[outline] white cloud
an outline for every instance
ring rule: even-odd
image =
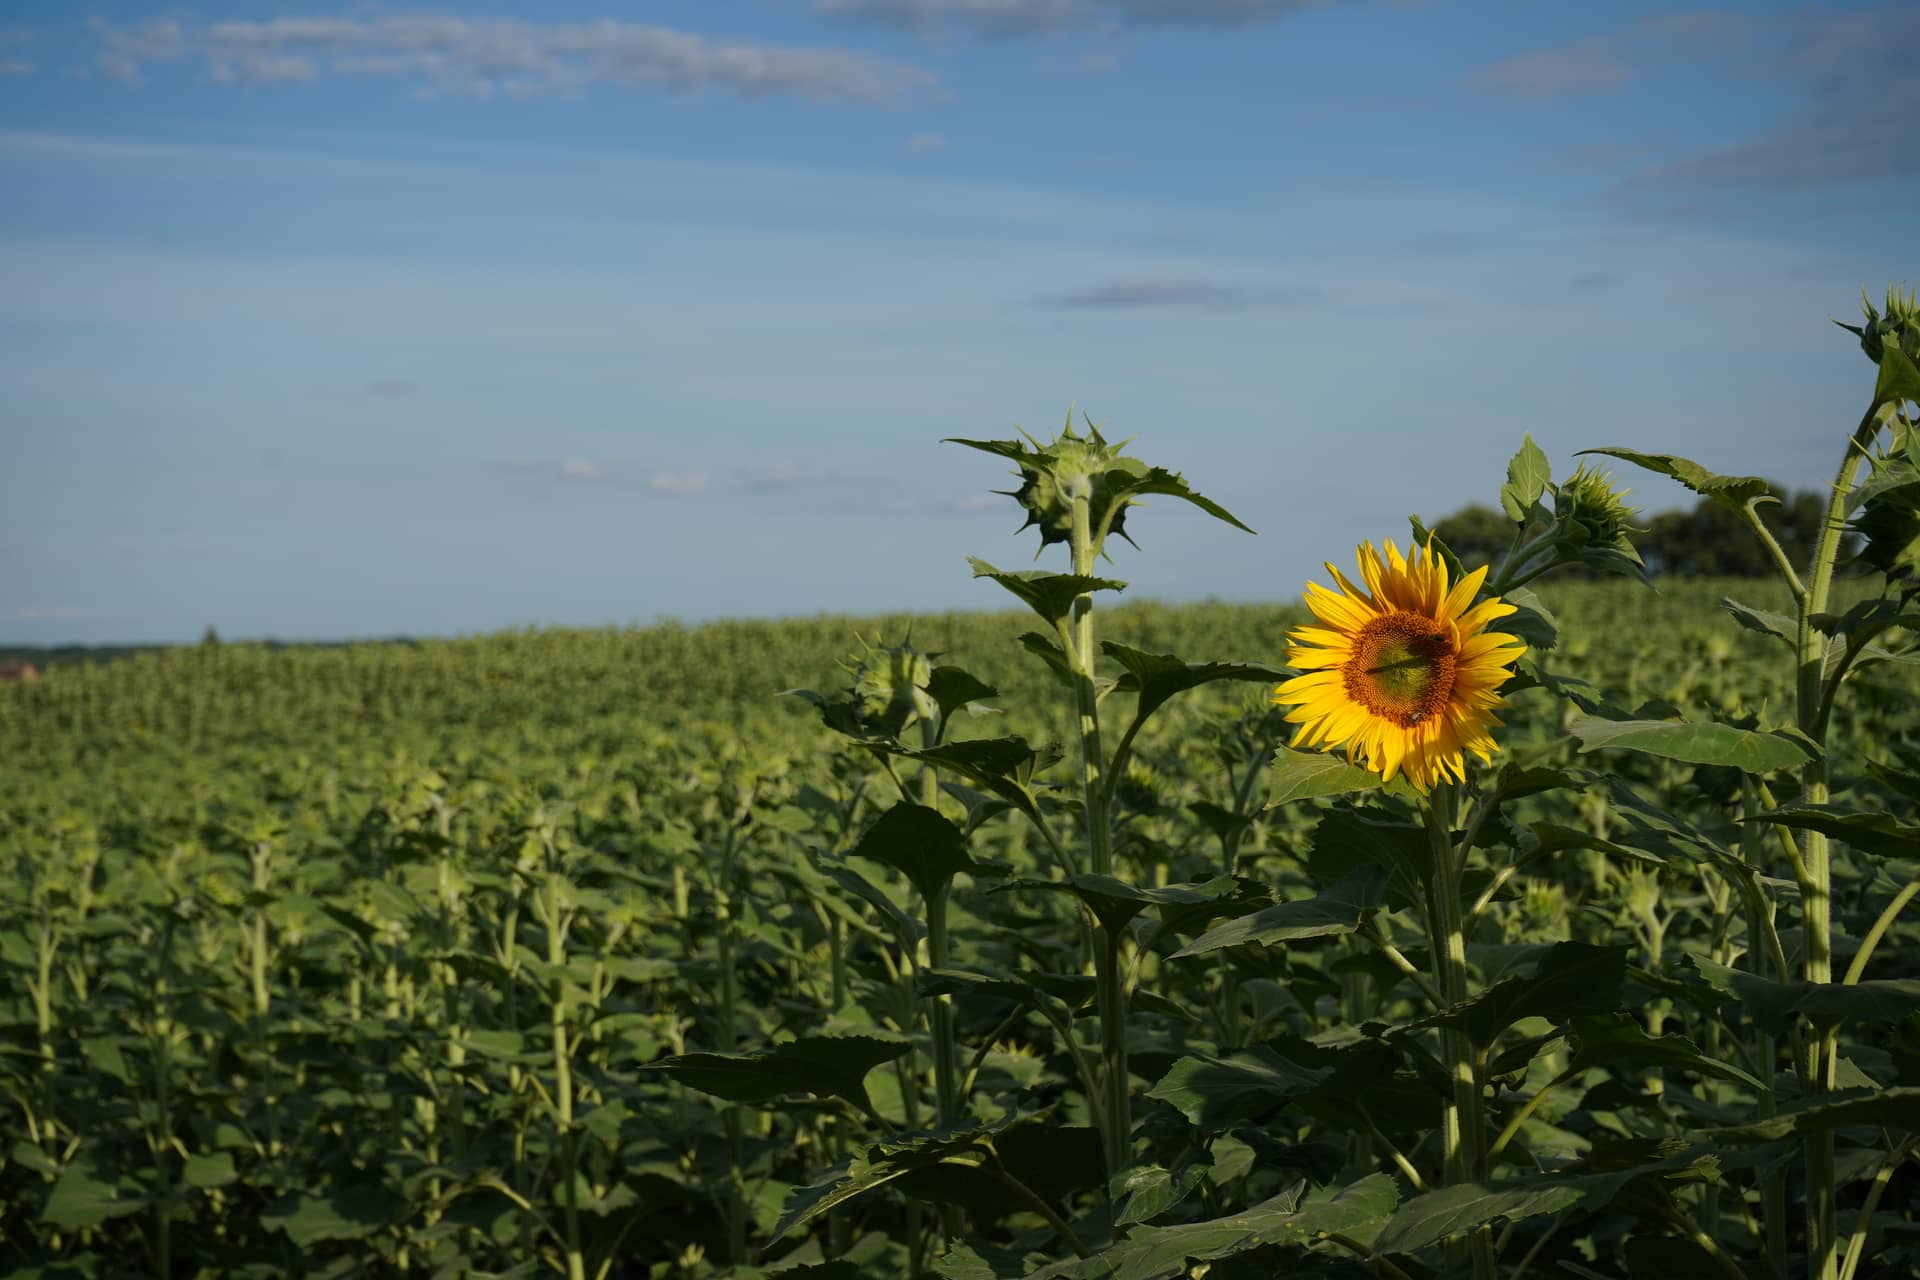
[[[526,97],[578,94],[595,85],[659,89],[689,94],[719,89],[750,97],[783,96],[823,102],[898,104],[922,99],[937,88],[939,77],[925,69],[838,49],[723,41],[665,27],[606,19],[580,23],[537,23],[419,14],[397,14],[366,19],[286,15],[265,21],[228,21],[189,26],[170,18],[121,26],[96,18],[89,25],[101,42],[99,62],[104,73],[127,84],[140,84],[150,63],[197,61],[216,84],[292,84],[333,76],[390,78],[414,82],[419,94]]]
[[[559,470],[562,478],[572,481],[591,481],[602,477],[605,473],[604,465],[586,458],[570,457],[562,460]]]
[[[943,135],[931,133],[922,133],[911,136],[906,143],[906,150],[913,154],[928,154],[944,150],[948,142]]]
[[[1241,28],[1267,22],[1328,2],[1324,0],[815,0],[814,11],[824,16],[925,33],[961,28],[986,37],[1037,36],[1074,28],[1132,26]]]
[[[30,74],[35,70],[34,64],[22,59],[0,59],[0,78],[22,76]]]
[[[696,471],[674,472],[670,470],[654,473],[648,480],[648,487],[658,493],[689,494],[702,492],[708,487],[705,472]]]

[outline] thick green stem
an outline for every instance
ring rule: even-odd
[[[1105,764],[1100,735],[1091,594],[1081,594],[1074,601],[1068,638],[1081,749],[1081,776],[1089,855],[1087,869],[1097,875],[1112,875],[1110,804],[1112,779]],[[1125,1166],[1131,1150],[1131,1105],[1125,1033],[1127,1000],[1121,964],[1121,940],[1096,926],[1094,951],[1102,1042],[1103,1142],[1110,1176]],[[1076,575],[1092,577],[1098,545],[1090,525],[1090,496],[1085,490],[1072,494],[1072,568]]]
[[[563,1185],[565,1249],[568,1280],[585,1280],[584,1257],[581,1246],[578,1201],[578,1133],[574,1125],[573,1096],[566,982],[556,975],[549,990],[555,1078],[554,1102],[557,1125],[561,1141],[560,1174]],[[550,874],[547,887],[548,963],[557,971],[566,964],[566,915],[559,896],[559,876]]]
[[[1851,438],[1835,479],[1813,557],[1806,595],[1800,602],[1797,641],[1798,674],[1796,707],[1798,727],[1824,748],[1823,679],[1828,637],[1814,626],[1814,617],[1827,609],[1837,556],[1846,523],[1847,505],[1858,471],[1880,429],[1880,403],[1867,410]],[[1831,1130],[1806,1136],[1808,1280],[1838,1280],[1835,1147]],[[1801,846],[1807,981],[1822,984],[1832,982],[1830,847],[1825,833],[1806,831]],[[1837,1031],[1831,1024],[1814,1026],[1798,1063],[1804,1088],[1816,1093],[1833,1089]],[[1802,768],[1802,802],[1816,806],[1831,798],[1824,752]]]
[[[1434,862],[1429,884],[1429,912],[1434,936],[1430,939],[1437,987],[1448,1005],[1459,1005],[1470,996],[1460,887],[1465,851],[1456,849],[1451,835],[1456,798],[1452,784],[1441,784],[1422,805]],[[1448,1027],[1442,1031],[1443,1051],[1452,1084],[1452,1097],[1443,1111],[1442,1132],[1446,1185],[1453,1186],[1486,1178],[1487,1171],[1484,1121],[1476,1051],[1465,1031]],[[1482,1228],[1467,1237],[1475,1280],[1495,1280],[1491,1235]]]

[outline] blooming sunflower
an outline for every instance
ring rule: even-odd
[[[1369,541],[1357,550],[1364,592],[1330,563],[1326,566],[1341,590],[1337,593],[1310,582],[1305,601],[1323,626],[1304,626],[1291,631],[1287,663],[1305,673],[1278,686],[1273,701],[1293,708],[1286,719],[1301,726],[1293,740],[1296,747],[1332,750],[1345,744],[1350,758],[1389,781],[1402,772],[1421,794],[1440,781],[1464,779],[1464,751],[1486,761],[1495,745],[1488,729],[1503,723],[1493,714],[1505,701],[1497,692],[1526,646],[1513,635],[1487,629],[1490,623],[1517,610],[1497,597],[1472,604],[1488,570],[1480,568],[1450,587],[1447,566],[1427,548],[1414,547],[1406,559],[1388,539],[1383,560]]]

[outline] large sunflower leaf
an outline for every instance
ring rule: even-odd
[[[1769,1142],[1792,1135],[1858,1126],[1920,1131],[1920,1086],[1883,1089],[1853,1089],[1801,1098],[1781,1108],[1775,1115],[1753,1123],[1708,1131],[1715,1140],[1726,1142]]]
[[[1332,1066],[1307,1066],[1288,1058],[1266,1046],[1258,1046],[1222,1057],[1200,1054],[1180,1058],[1146,1096],[1172,1105],[1193,1124],[1208,1131],[1220,1131],[1234,1123],[1273,1108],[1274,1104],[1309,1093],[1335,1073]]]
[[[1833,805],[1801,804],[1759,814],[1760,819],[1799,829],[1821,832],[1865,852],[1896,858],[1920,858],[1920,825],[1903,823],[1887,812],[1860,812]]]
[[[1559,1024],[1577,1016],[1603,1015],[1616,1011],[1621,1003],[1626,973],[1627,947],[1565,942],[1550,946],[1531,976],[1504,980],[1476,996],[1409,1025],[1415,1026],[1452,1026],[1460,1028],[1478,1045],[1490,1045],[1505,1028],[1526,1017],[1542,1017]]]
[[[1620,447],[1607,447],[1579,451],[1583,454],[1595,453],[1614,457],[1674,479],[1693,492],[1736,510],[1743,510],[1749,501],[1770,495],[1770,485],[1764,478],[1752,476],[1730,476],[1717,474],[1689,460],[1672,455],[1644,453]]]
[[[1399,1197],[1393,1178],[1376,1172],[1346,1187],[1303,1192],[1299,1185],[1240,1213],[1207,1222],[1141,1230],[1090,1258],[1061,1261],[1033,1273],[1027,1280],[1173,1280],[1190,1274],[1191,1264],[1216,1261],[1266,1245],[1305,1245],[1330,1232],[1359,1237],[1390,1216]]]
[[[1117,496],[1129,501],[1140,495],[1160,495],[1176,497],[1193,505],[1210,515],[1248,533],[1256,532],[1219,504],[1193,490],[1183,476],[1159,467],[1150,467],[1139,473],[1108,471],[1107,479]]]
[[[1726,766],[1755,774],[1800,767],[1819,756],[1817,748],[1801,735],[1746,729],[1720,723],[1655,720],[1615,720],[1598,717],[1584,717],[1573,722],[1569,730],[1579,741],[1583,752],[1607,749],[1630,749],[1687,763]]]
[[[1174,655],[1154,653],[1109,641],[1101,644],[1102,650],[1120,664],[1126,672],[1114,686],[1117,691],[1138,694],[1135,722],[1143,722],[1151,712],[1179,693],[1210,683],[1221,681],[1245,681],[1261,683],[1276,683],[1286,678],[1288,673],[1257,664],[1243,663],[1188,663]]]
[[[1509,517],[1518,523],[1526,521],[1534,506],[1541,498],[1550,482],[1550,465],[1546,456],[1532,440],[1530,434],[1525,434],[1521,448],[1508,463],[1508,479],[1500,491],[1500,502]]]
[[[1128,584],[1115,580],[1085,575],[1052,573],[1038,570],[1003,571],[976,557],[969,557],[975,577],[990,578],[1021,600],[1046,621],[1056,625],[1067,616],[1077,598],[1095,591],[1122,591]]]
[[[1604,1207],[1630,1183],[1641,1177],[1686,1176],[1716,1164],[1716,1154],[1708,1147],[1694,1147],[1658,1161],[1599,1172],[1577,1173],[1562,1172],[1507,1180],[1462,1184],[1421,1194],[1401,1205],[1372,1244],[1377,1254],[1401,1254],[1414,1252],[1497,1220],[1511,1221],[1579,1206],[1590,1208]]]
[[[903,873],[928,901],[944,891],[957,873],[981,871],[968,852],[966,837],[960,828],[938,811],[916,803],[903,801],[884,812],[851,850],[851,855],[881,862]]]
[[[1276,749],[1268,775],[1268,809],[1294,800],[1339,795],[1378,788],[1383,785],[1380,774],[1352,764],[1336,754],[1280,747]]]
[[[1381,906],[1390,873],[1384,866],[1371,864],[1355,867],[1335,883],[1312,897],[1275,905],[1223,923],[1172,955],[1171,959],[1194,956],[1244,944],[1273,945],[1281,942],[1355,932],[1367,915]]]
[[[870,1143],[812,1183],[791,1190],[767,1243],[775,1243],[789,1232],[813,1218],[909,1174],[954,1159],[977,1167],[988,1158],[993,1137],[1018,1123],[1034,1119],[1032,1113],[1010,1115],[990,1125]]]
[[[903,1056],[912,1049],[912,1041],[863,1036],[811,1036],[743,1054],[687,1053],[645,1063],[645,1069],[664,1071],[687,1086],[731,1102],[762,1102],[787,1094],[804,1093],[846,1099],[864,1111],[871,1107],[863,1080],[874,1067]]]

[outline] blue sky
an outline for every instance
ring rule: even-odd
[[[1319,562],[1496,492],[1506,458],[1529,430],[1563,471],[1577,448],[1623,443],[1812,486],[1822,481],[1870,383],[1870,367],[1828,317],[1853,318],[1860,290],[1917,276],[1911,212],[1920,181],[1901,123],[1920,116],[1920,4],[1567,5],[1527,0],[716,0],[648,3],[158,4],[12,0],[0,18],[0,643],[122,642],[222,635],[316,638],[1003,603],[964,560],[1029,561],[999,463],[938,440],[1052,431],[1072,404],[1260,529],[1253,539],[1170,503],[1139,513],[1115,571],[1151,598],[1293,599]],[[1657,510],[1686,498],[1666,482],[1634,475],[1635,495]]]

